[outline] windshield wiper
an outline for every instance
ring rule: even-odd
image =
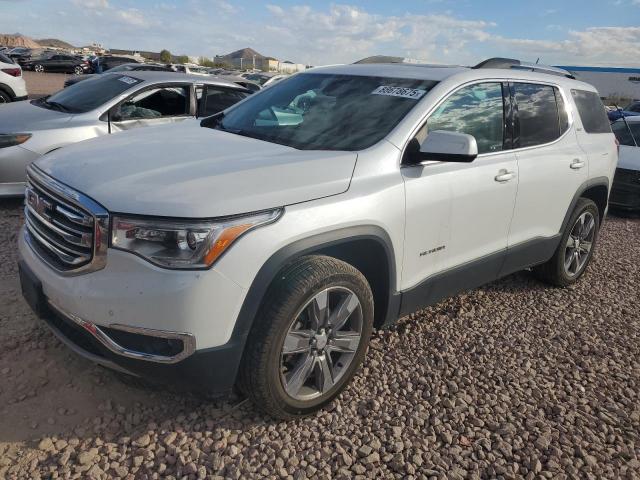
[[[44,102],[47,106],[51,107],[56,110],[67,113],[73,113],[73,111],[68,107],[61,103],[55,101],[51,101],[45,100]]]

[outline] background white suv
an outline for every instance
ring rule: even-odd
[[[565,287],[580,278],[590,261],[605,213],[617,156],[616,143],[596,90],[560,70],[494,59],[472,68],[448,68],[413,65],[349,65],[314,69],[286,79],[215,116],[174,126],[153,128],[85,142],[48,154],[30,167],[26,201],[26,225],[20,238],[21,278],[25,298],[67,344],[93,361],[134,374],[224,393],[236,385],[269,414],[286,419],[316,411],[341,392],[364,359],[372,328],[388,325],[399,317],[451,295],[531,266],[548,283]]]
[[[27,90],[25,82],[22,76],[22,68],[5,55],[0,52],[0,104],[27,99]]]

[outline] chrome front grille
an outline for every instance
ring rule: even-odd
[[[108,212],[91,199],[48,176],[32,165],[28,169],[27,187],[25,194],[25,239],[38,256],[56,270],[64,274],[78,274],[103,268],[106,260],[108,225]]]

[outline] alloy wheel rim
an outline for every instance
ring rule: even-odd
[[[36,65],[34,68],[35,71],[37,72],[41,72],[45,69],[40,65]]]
[[[592,248],[595,234],[595,219],[592,213],[588,212],[584,212],[579,216],[574,225],[567,240],[565,248],[564,267],[566,274],[572,277],[578,275],[585,266]]]
[[[82,68],[78,67],[75,68],[75,73],[78,75],[82,74],[83,72]]]
[[[287,394],[297,400],[306,401],[314,399],[326,394],[339,382],[352,363],[362,339],[363,317],[361,304],[354,292],[344,287],[330,287],[319,292],[308,301],[297,314],[288,330],[280,350],[280,375],[282,384]]]

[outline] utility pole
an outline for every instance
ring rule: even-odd
[[[256,57],[254,53],[253,58],[253,70],[255,71],[256,68],[255,63],[255,57]]]
[[[243,66],[243,57],[240,57],[240,70],[242,70]]]

